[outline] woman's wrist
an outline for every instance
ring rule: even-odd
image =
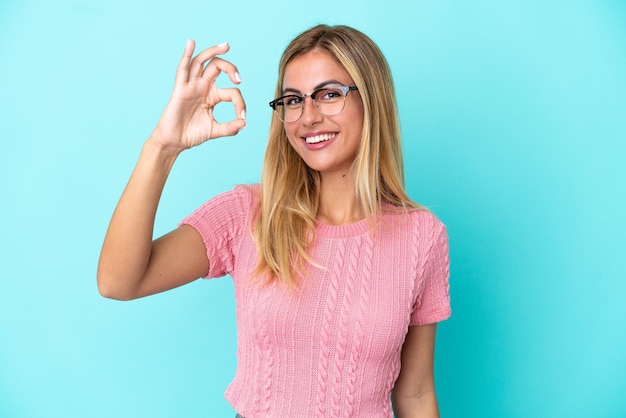
[[[146,141],[143,146],[142,152],[158,159],[164,162],[168,162],[173,163],[179,155],[186,148],[169,145],[164,145],[164,141],[160,140],[156,134],[152,133]]]

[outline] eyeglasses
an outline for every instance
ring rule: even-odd
[[[346,97],[349,91],[359,90],[356,86],[329,86],[317,90],[310,94],[299,95],[291,94],[280,97],[270,102],[269,105],[273,109],[280,120],[286,123],[292,123],[298,121],[301,117],[303,113],[305,98],[310,97],[313,101],[317,110],[322,114],[328,116],[336,115],[344,109]]]

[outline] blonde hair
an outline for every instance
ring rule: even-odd
[[[387,203],[402,210],[420,207],[409,199],[404,188],[404,175],[399,124],[393,80],[386,60],[374,42],[362,32],[346,26],[318,25],[297,36],[285,49],[279,64],[276,98],[282,94],[285,69],[292,60],[313,50],[323,50],[331,54],[346,70],[353,80],[363,103],[364,115],[360,144],[352,169],[356,185],[356,197],[364,211],[367,219],[375,224],[376,218],[382,211],[382,203]],[[273,113],[261,177],[260,196],[260,207],[253,224],[253,235],[259,254],[258,265],[253,275],[264,277],[268,283],[278,279],[290,286],[297,284],[297,275],[306,275],[306,263],[314,263],[307,251],[313,239],[320,192],[320,175],[305,164],[290,144],[280,119]]]

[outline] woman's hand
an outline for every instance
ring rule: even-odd
[[[237,134],[245,125],[245,103],[238,88],[219,88],[214,84],[220,72],[226,73],[232,82],[237,84],[241,82],[238,71],[232,63],[216,57],[229,51],[229,45],[226,43],[211,47],[201,52],[193,58],[195,42],[189,39],[177,70],[174,89],[170,99],[150,139],[157,142],[161,146],[178,152],[203,143],[210,139]],[[221,102],[232,102],[238,118],[225,123],[220,123],[214,119],[213,108]]]

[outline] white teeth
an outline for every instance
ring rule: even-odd
[[[324,134],[306,138],[305,141],[310,144],[317,143],[329,140],[335,136],[334,132],[333,134]]]

